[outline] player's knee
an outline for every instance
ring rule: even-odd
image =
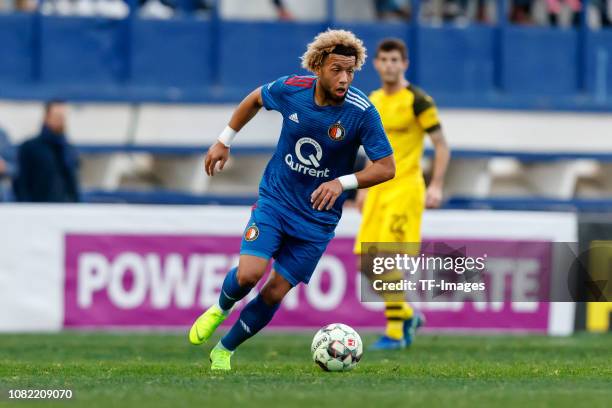
[[[266,283],[266,285],[261,289],[260,295],[266,303],[270,305],[274,305],[279,304],[291,288],[291,285],[287,282],[283,280],[279,279],[272,279]]]
[[[260,279],[263,274],[259,271],[253,268],[239,267],[237,275],[238,284],[243,287],[251,287],[255,286]]]
[[[279,304],[285,296],[286,292],[279,287],[274,285],[267,285],[261,290],[260,295],[265,303],[271,306]]]

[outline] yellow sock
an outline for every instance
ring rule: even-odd
[[[399,340],[404,337],[403,330],[404,321],[410,319],[413,315],[413,309],[405,300],[405,293],[400,290],[388,290],[380,293],[385,303],[385,315],[387,322],[385,335],[393,339]],[[403,277],[403,273],[399,270],[393,270],[385,273],[378,278],[384,281],[391,283],[400,282]]]
[[[398,340],[403,338],[403,327],[404,321],[409,319],[413,316],[414,312],[411,306],[407,302],[387,301],[385,303],[385,317],[387,318],[386,335],[391,338]]]

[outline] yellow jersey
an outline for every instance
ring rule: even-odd
[[[440,127],[440,123],[437,110],[433,99],[422,90],[410,83],[408,86],[392,94],[387,94],[382,88],[372,92],[369,98],[380,114],[383,125],[394,152],[394,156],[396,164],[396,174],[394,179],[375,187],[384,189],[397,187],[401,184],[406,187],[414,182],[423,183],[422,178],[421,159],[424,147],[424,137],[426,133],[434,131]]]
[[[361,244],[374,242],[419,243],[421,239],[421,221],[425,203],[425,184],[422,173],[421,162],[424,146],[425,133],[437,130],[440,126],[437,110],[432,98],[414,85],[409,86],[389,95],[381,89],[374,91],[369,98],[379,112],[385,130],[393,149],[396,165],[396,174],[394,179],[369,188],[364,204],[360,229],[356,239],[354,250],[357,255],[362,252]],[[419,253],[411,246],[408,253]]]

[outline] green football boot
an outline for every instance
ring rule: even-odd
[[[208,340],[217,328],[227,317],[229,313],[225,313],[215,304],[208,309],[200,316],[196,320],[193,324],[189,332],[189,341],[196,346],[202,344]]]

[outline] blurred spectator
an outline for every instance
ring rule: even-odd
[[[448,21],[467,20],[467,16],[468,0],[445,0],[443,10],[443,20]]]
[[[600,17],[600,22],[601,26],[608,27],[612,25],[612,0],[594,0],[593,3],[597,9]]]
[[[510,21],[516,24],[533,24],[532,16],[533,0],[514,0],[512,3],[510,17]]]
[[[125,18],[129,12],[129,8],[126,2],[122,0],[41,0],[41,13],[47,15],[64,15],[93,16],[99,16],[118,19]]]
[[[477,0],[476,20],[484,23],[489,22],[489,19],[487,13],[487,3],[491,0]]]
[[[55,101],[46,104],[43,125],[40,135],[25,142],[18,148],[18,165],[19,171],[15,185],[15,194],[18,201],[25,202],[79,202],[78,171],[78,158],[76,150],[68,141],[65,135],[66,106],[63,102]]]
[[[579,25],[579,21],[581,6],[581,0],[546,0],[547,9],[549,21],[551,25],[559,25],[559,15],[561,11],[562,5],[565,4],[571,11],[571,17],[572,25],[577,26]]]
[[[208,16],[210,12],[212,12],[215,6],[215,2],[212,0],[193,0],[193,10],[202,16]],[[189,0],[182,0],[185,1],[191,1]]]
[[[36,1],[32,0],[14,0],[14,6],[16,10],[26,12],[30,12],[35,10],[36,8]]]
[[[435,25],[445,22],[450,22],[462,25],[468,24],[471,20],[486,23],[491,20],[489,14],[490,3],[495,0],[430,0],[423,3],[422,11],[425,19],[430,21]]]
[[[276,9],[278,16],[279,20],[293,20],[293,17],[286,7],[283,0],[272,0],[273,3]]]
[[[5,131],[0,128],[0,202],[6,200],[8,188],[15,174],[15,151]]]
[[[139,15],[145,18],[164,19],[168,19],[174,17],[176,5],[166,0],[138,0],[140,8]]]
[[[217,8],[222,0],[214,1],[216,0],[137,0],[141,8],[140,15],[144,17],[155,18],[168,18],[178,15],[193,15],[208,18],[213,11]],[[289,21],[294,19],[293,15],[286,6],[284,0],[267,0],[272,5],[278,19],[279,20]]]
[[[17,11],[28,12],[33,11],[36,7],[36,0],[0,0],[0,11],[5,10],[11,11],[15,10]]]
[[[385,20],[390,18],[397,17],[407,20],[410,19],[411,15],[410,11],[404,7],[400,6],[396,0],[374,0],[374,2],[377,18],[380,20]]]

